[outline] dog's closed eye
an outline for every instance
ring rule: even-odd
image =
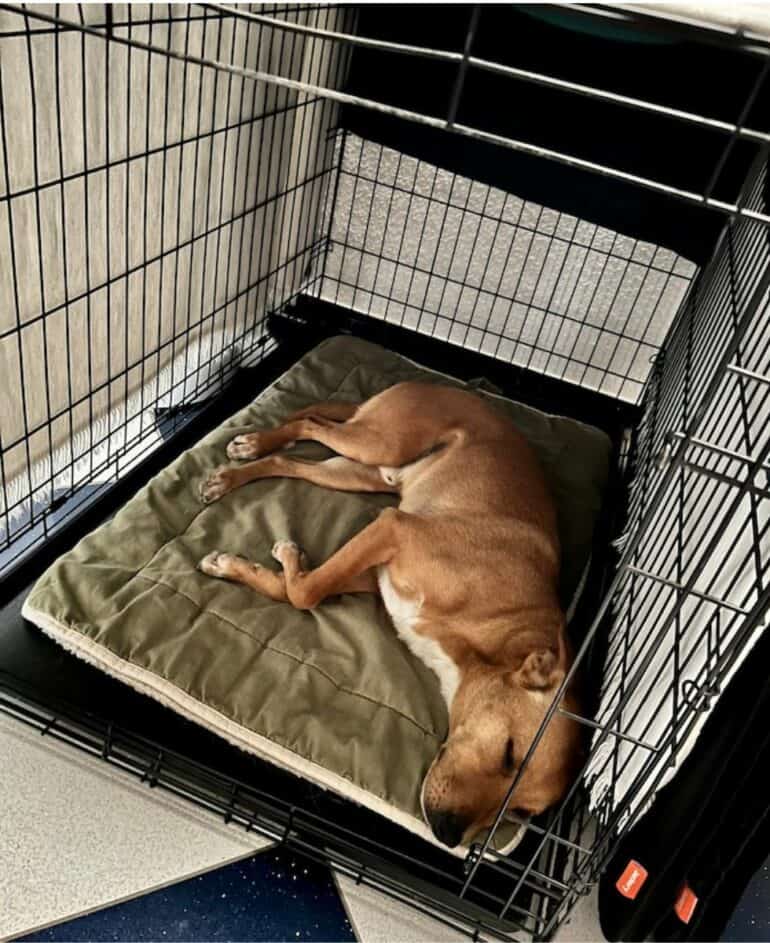
[[[503,767],[506,773],[510,774],[513,772],[515,764],[514,755],[514,743],[513,739],[509,737],[507,741],[503,762]]]

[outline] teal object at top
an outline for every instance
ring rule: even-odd
[[[639,44],[666,45],[676,42],[675,38],[635,28],[606,18],[573,13],[562,8],[529,7],[523,6],[519,8],[528,15],[548,24],[599,38]]]

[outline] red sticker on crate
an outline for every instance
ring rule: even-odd
[[[686,882],[680,891],[674,907],[677,917],[685,924],[689,924],[698,902],[698,897],[689,886]]]
[[[629,860],[628,864],[619,878],[616,883],[616,888],[621,895],[631,900],[635,899],[639,891],[648,877],[648,872],[641,864],[634,860]]]

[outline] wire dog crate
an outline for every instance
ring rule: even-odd
[[[770,42],[748,31],[645,11],[601,6],[451,7],[437,22],[434,9],[335,5],[0,5],[0,355],[0,572],[9,599],[54,555],[221,414],[228,389],[227,413],[324,332],[345,330],[376,338],[462,377],[484,374],[519,399],[601,425],[613,436],[617,469],[585,591],[573,622],[578,669],[598,680],[584,724],[589,742],[584,769],[561,804],[533,823],[513,856],[501,856],[484,840],[461,863],[365,813],[275,778],[255,762],[198,763],[194,736],[180,728],[171,748],[100,709],[87,711],[2,665],[0,709],[348,873],[477,937],[550,938],[689,750],[713,703],[767,622],[770,547],[770,269],[767,106]],[[567,677],[528,756],[560,704]],[[583,43],[608,55],[569,55]],[[684,63],[691,80],[668,82]]]

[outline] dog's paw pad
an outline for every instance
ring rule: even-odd
[[[200,487],[200,496],[201,500],[204,504],[208,504],[218,500],[231,490],[232,486],[232,477],[229,469],[222,467],[214,472]]]
[[[258,458],[261,454],[261,446],[259,433],[252,433],[237,436],[230,441],[226,448],[226,453],[229,458],[235,460],[253,459]]]
[[[289,552],[300,552],[297,544],[290,540],[279,540],[273,545],[271,553],[274,558],[279,562],[283,563],[284,555]]]
[[[226,562],[228,555],[215,550],[201,559],[198,564],[198,569],[205,574],[211,576],[220,578],[225,575]]]

